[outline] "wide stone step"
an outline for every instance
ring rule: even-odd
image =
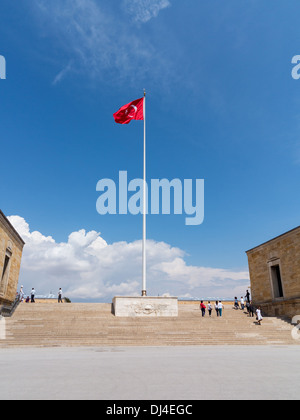
[[[276,318],[265,318],[262,326],[255,325],[255,318],[250,318],[242,311],[233,310],[229,305],[225,308],[223,318],[217,318],[214,313],[212,318],[206,317],[202,318],[198,305],[193,304],[185,305],[179,305],[179,318],[116,318],[111,312],[111,304],[38,304],[23,304],[19,306],[13,317],[6,320],[6,340],[0,340],[0,347],[12,347],[33,346],[42,347],[65,346],[163,346],[214,345],[223,344],[231,345],[290,344],[299,344],[299,340],[292,340],[291,333],[292,326],[285,322]]]

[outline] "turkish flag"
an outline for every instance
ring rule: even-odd
[[[127,124],[131,122],[133,120],[144,120],[144,98],[140,98],[140,99],[135,100],[123,106],[115,113],[113,115],[116,123],[123,124]]]

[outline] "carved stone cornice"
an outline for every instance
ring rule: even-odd
[[[16,243],[17,241],[23,250],[25,243],[24,241],[19,234],[12,225],[0,209],[0,224],[2,224],[7,231],[11,234],[16,241]]]

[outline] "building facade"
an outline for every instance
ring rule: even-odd
[[[6,217],[0,209],[0,305],[9,305],[14,302],[16,295],[18,284],[23,248],[25,243]]]
[[[295,229],[248,251],[247,252],[250,276],[252,300],[256,306],[261,306],[263,312],[268,315],[273,316],[284,316],[291,319],[295,316],[300,314],[300,227]]]

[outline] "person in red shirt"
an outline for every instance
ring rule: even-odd
[[[202,317],[206,316],[205,315],[206,307],[204,303],[202,302],[204,301],[201,301],[200,306],[200,308],[202,312]]]

